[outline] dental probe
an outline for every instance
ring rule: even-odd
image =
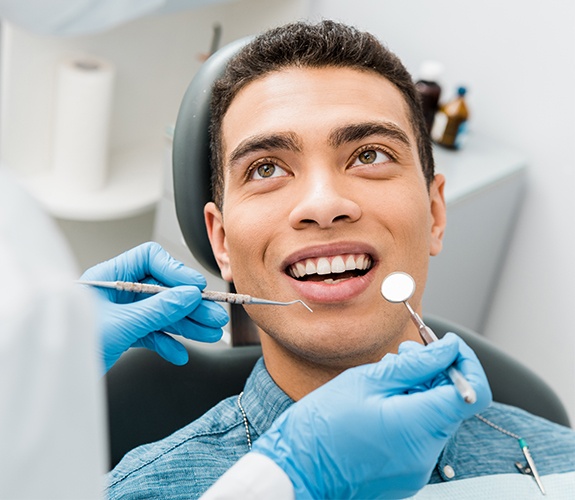
[[[387,276],[384,280],[381,287],[381,292],[384,298],[392,303],[396,303],[403,302],[410,314],[412,320],[418,329],[418,331],[425,345],[438,340],[438,338],[432,330],[426,325],[418,314],[413,310],[408,301],[415,291],[415,282],[409,274],[401,272],[395,272]],[[466,403],[472,404],[476,402],[477,397],[474,389],[459,370],[452,365],[446,370],[447,374]]]
[[[287,302],[275,301],[260,298],[256,298],[246,294],[242,294],[214,291],[202,291],[201,294],[204,300],[234,304],[249,304],[285,306],[300,303],[311,312],[314,312],[310,307],[301,300],[296,300]],[[169,287],[135,282],[113,281],[84,281],[78,280],[77,284],[87,285],[95,287],[108,288],[116,290],[137,293],[155,294],[170,289]]]

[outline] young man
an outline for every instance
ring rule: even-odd
[[[146,497],[156,494],[164,498],[198,495],[231,466],[292,402],[298,400],[351,367],[376,362],[408,340],[421,342],[403,307],[385,302],[379,293],[382,280],[393,271],[406,271],[414,277],[418,290],[410,302],[420,312],[429,257],[440,253],[445,225],[444,178],[435,174],[430,144],[412,80],[399,60],[370,35],[330,21],[315,25],[298,23],[272,30],[255,39],[231,61],[224,76],[215,84],[212,105],[212,134],[214,202],[205,207],[206,222],[214,253],[224,277],[243,293],[286,300],[301,299],[314,309],[249,307],[247,311],[260,328],[264,360],[259,361],[240,396],[222,402],[202,418],[159,443],[147,445],[129,454],[111,474],[109,494],[114,499],[135,491]],[[514,435],[528,439],[540,474],[575,471],[575,435],[568,429],[543,421],[516,409],[495,404],[478,418],[467,419],[445,447],[429,480],[433,483],[496,474],[518,474],[515,462],[525,462]]]

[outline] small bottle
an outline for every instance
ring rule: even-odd
[[[441,106],[436,115],[434,125],[431,134],[433,140],[438,144],[445,147],[453,149],[459,149],[462,145],[467,129],[467,121],[469,117],[469,111],[465,99],[466,91],[466,87],[459,87],[457,91],[457,96],[452,100]]]
[[[418,92],[428,132],[431,133],[435,117],[438,109],[441,92],[441,87],[438,82],[440,77],[443,72],[443,67],[440,63],[433,61],[425,61],[420,68],[420,79],[416,82],[415,87]]]

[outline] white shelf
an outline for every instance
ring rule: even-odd
[[[145,147],[119,153],[113,156],[109,168],[109,178],[105,188],[92,192],[78,190],[55,179],[49,172],[23,177],[22,181],[31,193],[52,216],[62,219],[81,221],[99,221],[121,219],[142,214],[154,208],[161,196],[163,187],[162,174],[163,149],[157,147]]]
[[[195,56],[208,50],[213,34],[212,27],[217,23],[223,26],[223,44],[303,16],[307,10],[307,2],[299,0],[265,2],[266,8],[262,9],[262,0],[243,0],[239,2],[225,2],[139,18],[98,33],[79,36],[61,37],[35,34],[8,22],[2,22],[0,102],[0,164],[20,177],[48,212],[57,218],[74,221],[119,221],[148,213],[158,202],[162,193],[162,168],[165,152],[162,131],[165,124],[174,122],[183,95],[192,77],[203,62]],[[109,181],[104,189],[97,192],[81,192],[67,186],[50,174],[49,158],[53,155],[54,104],[57,93],[57,68],[62,59],[89,56],[110,61],[117,69],[109,128],[109,150],[114,156],[109,167]],[[133,146],[139,151],[123,152]],[[111,244],[97,244],[101,249]]]

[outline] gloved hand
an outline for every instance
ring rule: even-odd
[[[177,365],[185,364],[188,360],[188,354],[184,346],[165,331],[191,339],[207,342],[215,342],[222,337],[222,327],[230,320],[222,305],[201,299],[201,291],[206,285],[206,280],[200,273],[185,266],[174,259],[156,243],[145,243],[114,258],[90,268],[82,275],[81,280],[124,281],[151,283],[176,288],[152,295],[134,293],[101,288],[97,289],[100,307],[101,352],[107,371],[129,347],[145,347],[155,351],[165,359]]]
[[[288,474],[294,486],[296,498],[403,498],[413,495],[427,483],[441,451],[461,422],[487,407],[491,401],[491,392],[484,371],[472,350],[456,334],[447,334],[443,339],[425,346],[412,342],[402,343],[398,354],[388,354],[379,362],[350,369],[300,400],[280,416],[268,431],[254,443],[252,450],[270,457]],[[477,392],[477,402],[471,405],[464,402],[443,371],[454,362]]]

